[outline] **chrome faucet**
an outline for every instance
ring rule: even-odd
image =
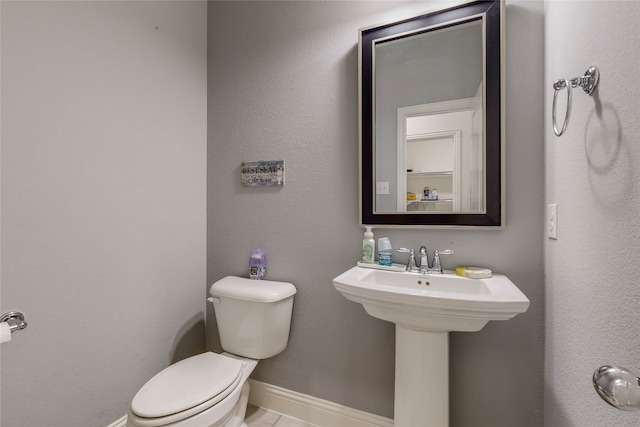
[[[420,262],[420,271],[425,273],[428,269],[429,264],[428,260],[427,249],[424,245],[419,248]]]
[[[451,255],[455,253],[455,251],[450,249],[446,250],[434,250],[434,257],[432,267],[429,267],[427,249],[424,245],[419,248],[420,264],[417,265],[415,257],[415,253],[414,249],[400,248],[397,249],[398,252],[409,253],[409,258],[406,266],[405,271],[410,272],[419,272],[423,274],[431,273],[432,274],[443,274],[443,271],[440,260],[440,255]]]

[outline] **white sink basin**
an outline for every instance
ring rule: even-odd
[[[490,320],[506,320],[526,311],[530,302],[526,297],[506,276],[494,274],[491,278],[481,279],[471,279],[457,276],[451,271],[441,275],[385,271],[359,267],[354,267],[332,280],[335,288],[348,299],[362,304],[370,315],[411,329],[436,332],[463,331],[471,332],[481,330]]]
[[[449,397],[448,380],[449,372],[448,339],[450,330],[471,332],[481,330],[490,320],[507,320],[528,309],[529,300],[506,276],[498,275],[484,279],[471,279],[457,276],[451,272],[444,274],[424,274],[386,271],[355,267],[333,279],[334,287],[349,300],[360,303],[370,315],[396,324],[396,349],[394,415],[394,425],[398,427],[431,426],[449,426]]]

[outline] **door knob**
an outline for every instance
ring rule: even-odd
[[[627,369],[612,365],[599,367],[593,374],[593,384],[597,392],[601,398],[611,405],[619,409],[627,411],[635,411],[640,410],[640,379],[634,374]]]

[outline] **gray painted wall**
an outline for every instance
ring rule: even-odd
[[[546,203],[559,203],[558,241],[545,240],[545,291],[546,313],[545,378],[545,425],[575,427],[640,426],[640,413],[626,413],[610,407],[597,396],[591,384],[591,375],[601,365],[616,364],[640,373],[640,284],[638,276],[640,245],[640,82],[640,34],[636,26],[640,20],[640,3],[635,1],[583,2],[577,8],[574,3],[550,1],[545,5],[545,155]],[[561,138],[553,134],[551,121],[552,83],[557,79],[579,76],[591,65],[597,65],[601,72],[599,87],[593,98],[578,89],[573,92],[573,107],[568,130]]]
[[[1,31],[2,87],[2,312],[17,308],[24,312],[30,325],[2,347],[2,425],[8,427],[106,426],[125,414],[130,399],[146,380],[172,362],[203,350],[206,247],[206,2],[2,2]]]
[[[361,255],[362,230],[358,226],[357,29],[409,16],[434,8],[434,2],[311,2],[211,2],[209,8],[208,284],[228,274],[246,275],[249,250],[262,245],[268,254],[267,279],[292,281],[297,287],[290,343],[284,353],[259,363],[253,378],[386,417],[393,417],[394,325],[369,317],[359,305],[347,301],[333,289],[332,278],[354,265]],[[509,1],[507,5],[507,82],[506,93],[507,229],[500,231],[374,229],[376,238],[388,235],[396,246],[456,249],[456,255],[443,261],[445,266],[480,265],[508,275],[532,301],[528,312],[506,322],[494,322],[476,334],[453,333],[451,337],[451,426],[538,426],[542,424],[543,370],[543,99],[543,2]],[[243,188],[240,184],[240,161],[286,158],[286,187],[277,189]],[[219,349],[217,334],[212,327],[208,331],[208,348]],[[207,319],[214,325],[212,308],[208,308]]]

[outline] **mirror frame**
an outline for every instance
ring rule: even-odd
[[[504,40],[503,36],[504,0],[475,1],[392,23],[360,30],[359,40],[360,154],[360,225],[369,225],[380,228],[478,228],[503,229],[505,224],[504,143]],[[375,145],[374,136],[375,116],[373,52],[376,39],[400,38],[420,32],[425,32],[470,21],[484,14],[485,24],[485,83],[484,92],[485,114],[484,118],[485,146],[485,189],[486,211],[482,213],[431,213],[427,214],[375,213]]]

